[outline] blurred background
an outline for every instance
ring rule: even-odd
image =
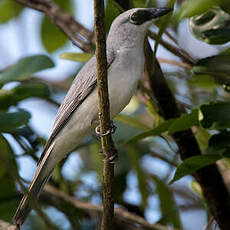
[[[1,186],[0,199],[0,219],[12,222],[12,217],[20,198],[23,185],[28,187],[28,182],[32,180],[42,148],[51,132],[56,113],[73,79],[89,57],[75,45],[41,12],[22,6],[12,0],[0,0],[0,127],[1,134],[0,143],[0,182]],[[145,78],[143,78],[134,97],[126,108],[114,121],[117,128],[114,138],[120,158],[116,164],[115,193],[116,205],[124,207],[128,210],[144,217],[151,223],[159,223],[173,229],[193,230],[198,229],[218,229],[216,225],[212,222],[199,186],[192,176],[186,176],[170,185],[177,166],[181,163],[177,146],[167,131],[141,139],[138,134],[154,129],[165,121],[159,113],[155,98],[149,91]],[[189,113],[210,102],[222,101],[228,103],[229,97],[228,88],[230,68],[229,63],[229,56],[218,58],[224,52],[228,53],[230,37],[230,19],[228,7],[216,6],[216,1],[208,1],[206,5],[200,1],[179,1],[135,0],[132,5],[136,7],[154,7],[174,5],[174,13],[149,29],[157,38],[158,28],[166,24],[156,54],[161,66],[165,77],[179,105]],[[102,157],[99,153],[101,143],[93,136],[88,138],[56,168],[49,184],[76,198],[96,205],[101,204],[101,185]],[[98,216],[83,212],[75,213],[75,221],[52,205],[41,201],[41,208],[51,223],[50,227],[37,212],[32,212],[22,229],[99,229]],[[87,29],[93,32],[93,0],[87,0],[52,0],[63,10],[73,15],[75,19]],[[195,123],[194,132],[202,151],[207,150],[211,136],[219,133],[219,127],[212,128]],[[122,10],[113,0],[106,0],[105,20],[107,32],[112,21]],[[150,35],[149,40],[153,50],[156,49],[155,41]],[[138,226],[125,226],[121,229],[139,229]],[[214,67],[219,65],[223,64],[223,73]],[[210,62],[206,57],[215,57],[214,62]],[[210,28],[219,28],[218,32],[214,31],[210,32]],[[223,128],[228,131],[229,123]],[[191,6],[197,4],[193,11]],[[229,161],[225,159],[225,167]],[[125,143],[131,139],[130,143]]]

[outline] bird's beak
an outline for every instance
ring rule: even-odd
[[[160,8],[156,8],[152,10],[151,11],[152,19],[158,18],[167,14],[173,10],[172,8],[166,7],[162,7]]]

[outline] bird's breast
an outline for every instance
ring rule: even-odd
[[[122,111],[129,102],[136,89],[138,80],[139,80],[143,72],[144,66],[144,56],[142,50],[131,50],[128,52],[120,51],[111,66],[108,72],[108,80],[109,88],[110,104],[111,116],[112,118]]]

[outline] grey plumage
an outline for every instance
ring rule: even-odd
[[[31,209],[31,205],[38,197],[45,184],[51,175],[55,166],[59,162],[79,144],[83,138],[92,133],[98,123],[98,102],[96,86],[96,59],[94,55],[82,69],[78,74],[59,109],[55,120],[52,133],[43,151],[33,180],[29,188],[28,194],[25,194],[19,205],[14,217],[15,223],[19,225],[23,224]],[[108,82],[111,118],[118,114],[128,103],[136,88],[138,81],[143,73],[144,65],[144,58],[143,45],[147,30],[154,18],[161,16],[172,10],[169,8],[160,8],[158,9],[133,9],[125,12],[116,18],[111,26],[107,41]]]

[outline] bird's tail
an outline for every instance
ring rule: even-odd
[[[13,219],[14,219],[15,224],[19,225],[20,226],[22,225],[29,214],[32,208],[33,204],[38,198],[40,194],[46,183],[49,179],[55,166],[55,164],[51,166],[49,163],[50,155],[52,151],[53,147],[51,146],[42,160],[39,164],[36,171],[35,175],[32,181],[27,193],[25,194],[24,195],[16,211]]]

